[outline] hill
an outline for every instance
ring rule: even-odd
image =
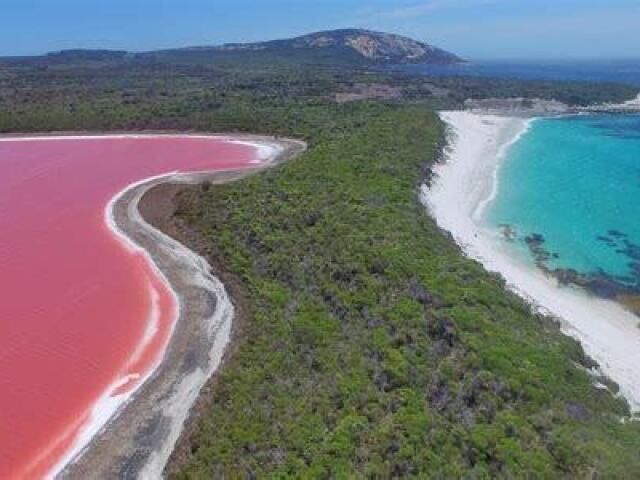
[[[67,65],[143,64],[153,63],[188,64],[226,66],[268,66],[272,68],[280,68],[294,64],[301,65],[321,65],[333,67],[357,67],[390,64],[450,64],[464,61],[455,55],[433,46],[399,35],[355,29],[345,29],[313,33],[295,38],[254,43],[231,43],[218,46],[202,46],[160,50],[136,53],[123,51],[76,49],[51,52],[43,56],[5,58],[1,61],[6,64]]]
[[[355,61],[369,63],[386,63],[390,64],[417,63],[447,64],[462,62],[460,58],[453,54],[433,46],[400,35],[357,29],[343,29],[318,32],[290,39],[269,41],[260,43],[238,44],[228,44],[214,49],[218,51],[263,51],[289,53],[293,51],[316,52],[321,51],[339,58],[351,57]]]

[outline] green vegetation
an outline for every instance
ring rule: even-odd
[[[619,421],[629,413],[625,402],[596,387],[586,370],[593,365],[576,342],[562,335],[554,322],[534,313],[480,265],[463,257],[453,241],[438,229],[418,201],[417,190],[442,150],[443,128],[432,107],[458,108],[466,98],[487,96],[572,97],[575,103],[633,98],[631,88],[472,79],[428,79],[396,74],[297,64],[262,56],[229,56],[228,61],[211,62],[207,57],[132,58],[125,54],[73,52],[61,56],[0,61],[0,132],[68,130],[159,129],[262,132],[307,139],[310,151],[273,171],[232,185],[185,192],[179,214],[242,284],[246,318],[237,351],[226,367],[171,465],[173,478],[250,477],[307,478],[386,477],[584,477],[596,471],[608,478],[640,478],[640,425]],[[336,104],[334,95],[365,83],[401,88],[401,99]]]
[[[277,123],[286,117],[286,109],[298,109],[313,105],[332,105],[337,92],[351,92],[358,85],[383,85],[399,89],[401,101],[421,104],[428,108],[459,109],[467,98],[508,97],[555,98],[573,105],[625,101],[636,97],[637,89],[621,85],[601,85],[571,82],[540,82],[485,79],[466,77],[425,77],[395,72],[376,70],[339,58],[317,58],[323,53],[305,50],[286,56],[269,51],[246,51],[216,52],[195,49],[158,52],[132,56],[123,52],[87,51],[70,51],[59,54],[29,58],[0,58],[0,132],[125,129],[197,129],[271,131],[286,127]]]
[[[188,457],[174,467],[173,478],[250,477],[327,478],[361,476],[383,478],[402,476],[457,478],[582,476],[593,470],[613,477],[640,476],[640,425],[620,423],[628,408],[606,391],[596,389],[586,369],[592,366],[577,343],[561,334],[555,322],[532,313],[520,299],[504,292],[503,285],[474,262],[463,258],[451,240],[440,231],[418,202],[417,189],[428,167],[438,156],[442,134],[438,117],[421,107],[362,103],[336,107],[301,108],[281,123],[293,126],[280,132],[301,135],[312,142],[308,153],[281,168],[237,184],[184,194],[180,216],[226,258],[226,266],[245,284],[250,313],[238,352],[226,367],[211,399],[180,451]]]
[[[548,100],[557,100],[571,106],[587,106],[606,103],[621,103],[636,97],[638,92],[637,87],[608,83],[607,84],[569,81],[560,82],[546,81],[530,81],[511,79],[486,79],[475,77],[458,76],[430,78],[431,83],[436,86],[452,92],[452,96],[455,101],[462,102],[466,99],[503,98],[538,98]]]

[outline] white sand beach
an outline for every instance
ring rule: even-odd
[[[640,411],[640,319],[617,303],[593,297],[579,288],[560,286],[555,279],[550,278],[521,259],[507,253],[499,233],[482,225],[482,215],[486,207],[496,196],[499,188],[498,169],[508,150],[527,130],[534,119],[486,115],[465,112],[443,112],[440,117],[450,126],[452,137],[446,161],[435,168],[435,176],[432,187],[422,186],[421,199],[441,228],[450,232],[467,255],[481,262],[487,270],[502,274],[510,288],[529,301],[538,309],[559,319],[565,332],[580,341],[588,355],[598,362],[603,373],[619,384],[622,394],[628,401],[634,413]]]

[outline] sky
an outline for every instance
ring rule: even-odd
[[[31,55],[71,48],[101,48],[143,51],[162,48],[266,40],[293,36],[320,30],[351,27],[365,28],[402,34],[436,45],[470,59],[509,58],[640,58],[640,0],[0,0],[0,55]]]

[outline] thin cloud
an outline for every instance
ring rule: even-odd
[[[380,17],[392,18],[399,19],[420,17],[438,11],[455,9],[497,4],[499,0],[432,0],[417,4],[385,10],[378,12]]]

